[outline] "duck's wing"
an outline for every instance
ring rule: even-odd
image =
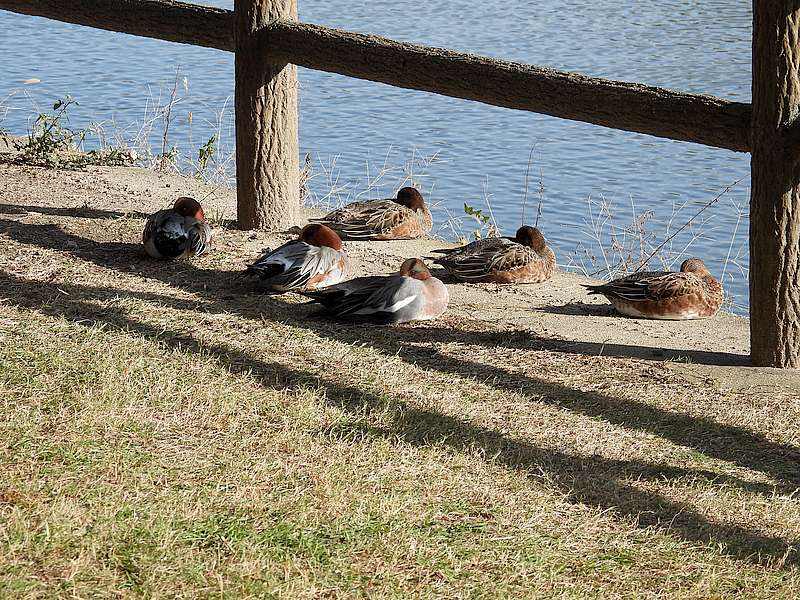
[[[293,240],[264,255],[255,262],[247,267],[243,275],[256,276],[263,284],[273,287],[289,290],[301,289],[306,286],[313,277],[324,274],[340,266],[343,255],[330,248],[310,245],[300,240]]]
[[[142,243],[145,244],[152,239],[154,226],[157,213],[155,213],[148,216],[145,222],[145,225],[142,234]]]
[[[324,246],[320,247],[312,246],[310,251],[306,254],[299,278],[303,287],[324,287],[329,283],[337,283],[343,279],[350,267],[349,259],[343,251]]]
[[[321,304],[326,308],[341,307],[345,309],[361,302],[383,287],[387,279],[394,276],[361,276],[335,285],[329,286],[321,290],[315,290],[303,291],[302,294]]]
[[[156,212],[147,218],[143,232],[142,239],[146,252],[155,258],[176,258],[185,254],[190,247],[188,233],[184,217],[173,210],[167,209]]]
[[[540,259],[533,249],[506,238],[492,238],[480,241],[484,244],[476,244],[472,249],[466,248],[457,253],[447,255],[434,261],[441,265],[460,278],[468,281],[480,279],[493,272],[502,272],[511,271],[528,265]]]
[[[267,252],[246,268],[244,275],[257,277],[261,283],[272,286],[290,288],[302,284],[303,276],[303,266],[309,253],[313,247],[300,240],[291,240],[273,250]]]
[[[362,277],[329,287],[319,291],[304,293],[324,306],[323,315],[346,320],[382,323],[393,323],[403,319],[403,310],[412,304],[423,300],[423,287],[419,281],[400,275]]]
[[[146,244],[148,240],[153,240],[157,230],[163,228],[164,224],[174,215],[174,211],[167,209],[163,210],[160,210],[149,215],[146,220],[142,235],[142,242]]]
[[[702,280],[693,273],[676,272],[651,280],[648,286],[648,294],[651,299],[657,300],[669,298],[675,298],[698,292],[702,290],[703,286]]]
[[[332,224],[344,222],[348,220],[368,207],[372,202],[366,201],[364,202],[353,202],[330,212],[323,217],[309,219],[310,223]]]
[[[332,219],[322,221],[351,239],[368,239],[374,236],[387,233],[414,215],[413,211],[391,200],[380,200],[349,205],[327,216]]]
[[[191,253],[195,256],[199,256],[209,251],[211,247],[212,235],[211,226],[205,221],[192,220],[188,227],[188,233]]]
[[[661,272],[640,272],[599,285],[585,285],[590,293],[599,293],[610,297],[633,302],[640,302],[679,297],[697,291],[700,281],[693,273],[667,272]]]
[[[488,247],[493,247],[504,244],[515,243],[510,238],[500,237],[490,237],[474,241],[470,243],[452,248],[442,249],[436,249],[429,251],[433,253],[446,255],[445,258],[453,258],[459,256],[472,254]]]

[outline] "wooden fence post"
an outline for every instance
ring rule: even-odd
[[[298,91],[296,66],[270,57],[270,53],[256,34],[259,29],[277,18],[297,20],[297,0],[235,0],[235,104],[237,199],[238,224],[241,229],[265,228],[278,229],[297,224],[300,210],[299,181]]]
[[[751,353],[752,363],[759,366],[800,367],[800,219],[800,181],[796,158],[800,156],[800,148],[791,147],[788,127],[797,119],[800,108],[800,73],[797,68],[800,57],[800,2],[796,0],[753,0],[754,24],[753,29],[751,155],[750,272]]]

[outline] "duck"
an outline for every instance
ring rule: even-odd
[[[433,250],[432,252],[445,254],[445,256],[435,258],[433,262],[444,267],[456,279],[469,282],[520,283],[540,283],[550,278],[557,269],[555,254],[547,245],[544,236],[538,228],[530,226],[522,226],[517,231],[515,237],[495,237],[482,239],[456,248]]]
[[[288,242],[274,250],[269,251],[252,264],[248,266],[242,275],[255,278],[257,287],[263,290],[278,293],[313,290],[341,282],[350,269],[350,261],[342,246],[342,240],[336,232],[323,224],[308,224],[301,230],[297,239]]]
[[[435,319],[446,311],[449,300],[449,293],[442,281],[431,275],[430,270],[421,258],[408,258],[402,263],[398,273],[390,275],[360,277],[316,291],[302,293],[323,306],[317,315],[338,320],[386,325]]]
[[[205,220],[204,212],[199,202],[192,197],[179,197],[171,208],[158,211],[148,216],[142,235],[142,242],[147,255],[157,259],[172,259],[185,258],[204,255],[211,247],[212,235],[211,228]]]
[[[681,265],[679,272],[660,271],[656,272],[639,272],[599,285],[584,285],[590,294],[600,294],[606,297],[618,312],[631,317],[670,320],[686,320],[712,317],[718,312],[723,300],[723,287],[710,273],[701,259],[696,257],[685,260]]]
[[[331,212],[319,219],[312,219],[311,222],[325,224],[338,232],[344,239],[355,240],[384,240],[413,239],[425,236],[432,229],[432,216],[421,194],[415,187],[403,187],[397,193],[396,198],[351,203]]]

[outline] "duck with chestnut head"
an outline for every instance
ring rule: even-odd
[[[443,313],[447,308],[449,296],[446,286],[438,279],[432,276],[428,268],[420,258],[411,258],[403,261],[398,273],[384,276],[371,276],[356,278],[315,292],[304,292],[304,294],[324,306],[318,315],[338,320],[384,324],[391,324],[434,319]]]
[[[211,228],[205,220],[203,209],[198,201],[189,197],[182,197],[177,200],[172,208],[158,211],[147,218],[142,236],[142,243],[147,254],[156,259],[168,259],[185,258],[202,255],[210,249],[212,237]]]
[[[723,301],[723,290],[721,285],[710,273],[700,258],[690,258],[683,262],[679,272],[639,272],[599,285],[584,285],[591,294],[600,294],[606,297],[618,312],[631,317],[652,319],[683,320],[711,317],[717,313]]]
[[[433,252],[445,254],[432,262],[442,266],[457,279],[468,282],[523,283],[540,283],[550,278],[556,270],[556,261],[554,253],[547,245],[544,237],[538,227],[522,226],[518,230],[514,238],[498,237],[482,239],[463,246],[451,249],[434,250]]]
[[[337,231],[344,239],[357,240],[388,240],[421,238],[431,231],[432,223],[431,214],[420,192],[412,187],[403,187],[398,192],[396,198],[352,203],[334,211],[319,219],[313,219],[312,222],[322,223]]]
[[[269,251],[246,269],[241,275],[254,278],[257,287],[266,291],[279,293],[291,291],[314,290],[338,283],[343,280],[350,267],[350,261],[342,247],[342,241],[335,231],[322,224],[311,224],[304,227],[296,240],[289,241],[273,251]]]

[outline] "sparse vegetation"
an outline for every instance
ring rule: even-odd
[[[708,237],[714,230],[714,214],[705,212],[723,199],[730,190],[737,185],[738,181],[728,186],[713,198],[691,213],[687,202],[672,207],[671,215],[666,219],[656,219],[653,210],[639,211],[631,198],[628,210],[604,198],[587,198],[587,216],[581,229],[582,240],[575,249],[564,257],[562,267],[593,277],[611,279],[642,270],[676,270],[682,261],[691,256],[695,256],[694,247],[697,241]],[[724,232],[729,236],[728,249],[721,272],[716,274],[724,285],[736,279],[747,280],[748,270],[746,265],[747,247],[745,240],[741,239],[739,228],[746,216],[746,209],[731,202],[732,208],[738,213],[734,230]],[[748,307],[727,291],[724,308],[744,314]]]
[[[217,135],[213,134],[206,143],[201,146],[198,152],[197,173],[198,176],[207,172],[210,163],[213,163],[217,142]]]
[[[91,165],[125,166],[134,164],[136,158],[136,154],[127,149],[110,147],[83,152],[82,145],[87,135],[93,131],[94,125],[79,129],[74,129],[70,126],[68,111],[70,106],[78,104],[74,98],[67,96],[53,103],[52,113],[39,113],[26,139],[15,141],[15,146],[19,153],[14,159],[22,163],[52,168],[75,169]]]
[[[11,158],[17,162],[50,168],[77,169],[92,165],[113,166],[139,165],[172,173],[193,174],[201,180],[219,187],[235,187],[232,169],[234,158],[233,149],[222,140],[233,140],[227,100],[216,113],[216,123],[203,123],[213,129],[211,136],[199,146],[193,146],[192,136],[193,112],[185,113],[189,127],[189,148],[174,144],[170,136],[171,123],[178,117],[172,110],[183,101],[181,91],[188,92],[189,81],[178,70],[169,91],[160,89],[146,99],[141,121],[125,125],[114,122],[93,122],[83,128],[74,128],[69,121],[69,108],[78,104],[70,95],[54,102],[52,112],[42,111],[30,99],[31,109],[37,111],[28,136],[14,143],[19,152]],[[7,113],[10,100],[16,96],[28,96],[23,90],[15,90],[0,101],[0,123]]]
[[[180,91],[188,92],[189,81],[177,71],[171,89],[150,96],[146,104],[145,117],[135,133],[116,128],[111,136],[102,124],[93,124],[83,129],[74,130],[69,127],[67,109],[76,101],[69,97],[56,101],[53,114],[40,113],[29,138],[19,144],[22,153],[15,159],[32,164],[65,168],[79,168],[90,164],[129,165],[134,162],[174,173],[192,174],[202,181],[220,188],[234,188],[232,168],[234,157],[232,149],[221,144],[226,127],[227,103],[218,112],[212,135],[195,150],[184,152],[171,143],[169,136],[174,107],[183,101]],[[632,197],[627,207],[612,199],[588,197],[580,242],[572,249],[556,243],[552,230],[544,232],[556,249],[560,267],[590,276],[610,279],[641,269],[672,269],[690,254],[695,242],[713,231],[713,212],[705,212],[725,197],[737,181],[691,215],[688,202],[673,206],[671,215],[666,220],[656,219],[653,211],[638,209]],[[413,185],[422,190],[432,208],[446,214],[433,235],[462,242],[503,234],[493,215],[489,179],[483,182],[483,197],[464,199],[462,213],[454,213],[436,196],[434,186],[428,183],[430,166],[442,160],[438,152],[426,156],[413,149],[410,158],[395,157],[391,147],[377,164],[367,158],[364,180],[343,182],[337,164],[337,156],[324,158],[306,155],[301,175],[301,196],[305,205],[326,210],[357,200],[391,196],[400,186]],[[532,146],[524,173],[524,188],[521,200],[521,223],[539,224],[546,201],[543,174],[534,157],[542,148],[537,144]],[[739,227],[746,219],[746,209],[734,204],[738,216],[735,228],[729,235],[728,251],[720,275],[723,284],[747,278],[745,239],[740,236]],[[99,140],[100,149],[84,152],[74,152],[90,134]],[[743,314],[747,308],[735,295],[727,294],[725,307]],[[533,187],[538,198],[534,213],[529,208],[529,192]],[[151,142],[160,128],[160,153],[154,153]],[[194,115],[189,111],[190,138]],[[688,234],[675,238],[684,228]]]
[[[476,209],[465,202],[463,207],[464,213],[474,219],[478,227],[472,234],[475,239],[480,239],[486,237],[493,237],[499,235],[499,231],[492,215],[484,213],[482,209]],[[486,236],[482,231],[487,230]]]

